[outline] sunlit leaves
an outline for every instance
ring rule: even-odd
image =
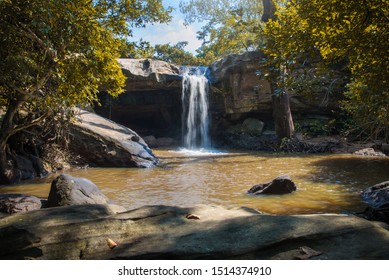
[[[1,0],[0,5],[0,84],[1,106],[5,106],[12,100],[22,100],[25,105],[36,110],[47,110],[55,106],[66,106],[83,105],[94,102],[97,97],[97,92],[102,89],[115,96],[121,93],[125,78],[118,64],[117,60],[125,46],[127,36],[131,34],[131,28],[135,26],[142,26],[151,22],[164,22],[170,19],[169,10],[164,10],[161,0],[66,0],[15,0],[11,1]]]
[[[270,21],[267,25],[265,31],[268,41],[266,51],[277,65],[288,67],[287,61],[296,60],[317,53],[328,63],[343,61],[347,62],[347,66],[352,75],[352,80],[348,87],[347,99],[344,103],[346,109],[351,112],[362,130],[368,131],[372,137],[385,136],[389,141],[389,119],[388,110],[389,98],[388,94],[389,62],[389,17],[389,7],[384,0],[373,0],[356,2],[352,0],[295,0],[278,8],[277,21]]]
[[[188,0],[184,1],[180,1],[180,10],[185,16],[186,23],[189,24],[197,21],[204,23],[202,29],[198,34],[198,38],[203,41],[202,47],[198,50],[199,56],[205,61],[209,63],[216,59],[220,58],[231,53],[237,53],[249,50],[258,47],[261,43],[260,36],[262,8],[262,1],[254,0],[235,1],[215,0]]]

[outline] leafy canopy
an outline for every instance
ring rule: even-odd
[[[151,22],[165,22],[170,19],[169,10],[164,9],[160,0],[9,0],[0,0],[0,105],[8,108],[11,103],[17,104],[20,108],[31,111],[48,110],[53,106],[59,105],[70,106],[88,103],[96,100],[96,95],[99,89],[103,88],[115,96],[122,92],[125,79],[116,60],[122,51],[133,27],[140,27]]]
[[[204,22],[202,29],[198,34],[198,38],[204,42],[198,52],[198,56],[209,63],[215,60],[231,53],[237,53],[255,48],[261,44],[260,35],[260,30],[262,23],[261,18],[262,10],[262,1],[258,0],[245,0],[241,1],[233,0],[192,0],[186,1],[182,0],[180,3],[180,10],[185,16],[185,21],[187,25],[195,22]]]
[[[358,124],[360,131],[366,132],[372,139],[382,135],[389,141],[389,89],[388,85],[389,71],[389,17],[389,7],[386,0],[364,0],[357,3],[353,0],[295,0],[291,1],[285,1],[277,7],[276,20],[270,20],[267,24],[264,33],[267,41],[266,52],[271,57],[274,64],[292,71],[308,56],[314,57],[319,55],[327,65],[342,62],[351,73],[351,81],[348,85],[347,98],[343,105],[352,115]]]

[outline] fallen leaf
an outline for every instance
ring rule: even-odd
[[[324,253],[312,249],[312,248],[305,246],[299,248],[301,251],[302,255],[295,256],[296,259],[305,260],[312,258],[310,257],[318,256]]]
[[[117,243],[111,239],[108,238],[107,240],[107,244],[110,249],[115,249],[113,248],[117,247]]]
[[[188,219],[193,219],[198,220],[201,218],[197,215],[193,214],[190,214],[186,215],[187,220]]]

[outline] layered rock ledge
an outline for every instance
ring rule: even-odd
[[[253,259],[288,259],[301,258],[301,248],[310,248],[321,254],[312,259],[389,259],[387,247],[389,243],[389,231],[378,223],[347,215],[310,215],[284,216],[262,215],[250,209],[241,208],[229,209],[213,206],[200,206],[193,208],[183,208],[164,206],[147,206],[127,212],[116,214],[105,205],[94,204],[57,207],[16,214],[0,219],[0,259],[232,259],[236,258]],[[107,244],[108,239],[118,245],[112,249]]]

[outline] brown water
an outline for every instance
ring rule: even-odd
[[[162,163],[161,167],[149,169],[103,168],[94,168],[69,172],[74,176],[85,177],[93,181],[113,202],[132,209],[145,205],[161,204],[179,206],[192,206],[198,204],[212,204],[228,206],[243,206],[253,208],[267,213],[282,214],[326,213],[338,213],[346,211],[359,211],[364,209],[365,205],[361,202],[359,194],[362,189],[383,181],[389,180],[389,158],[365,157],[350,155],[336,155],[272,154],[248,152],[236,152],[205,154],[190,154],[178,151],[154,150],[155,154],[161,159]],[[259,196],[247,195],[246,191],[256,184],[267,182],[282,174],[289,174],[296,183],[298,190],[292,194],[268,196]],[[47,198],[50,186],[49,182],[40,184],[28,184],[0,188],[0,193],[24,193]]]

